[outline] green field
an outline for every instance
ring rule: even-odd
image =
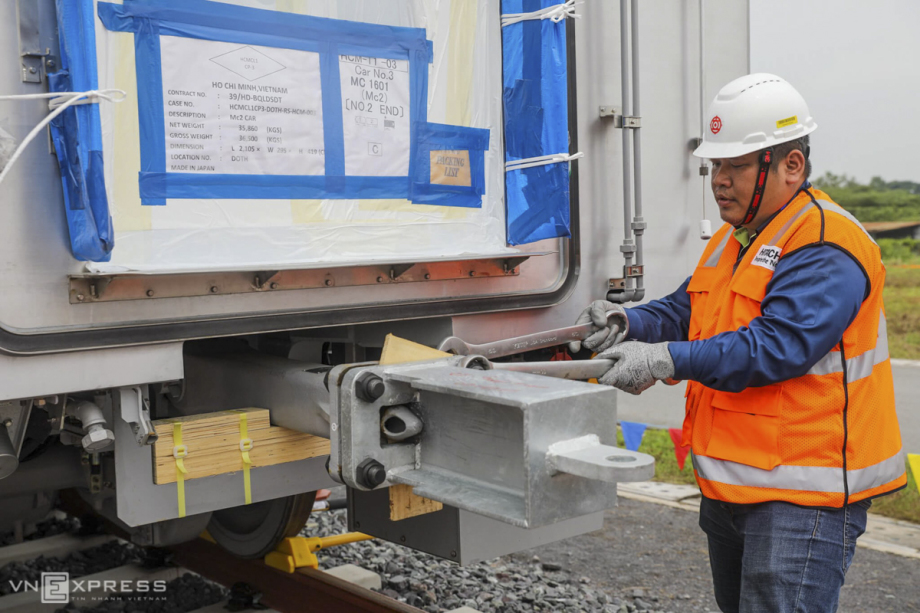
[[[656,474],[653,480],[672,483],[695,484],[695,479],[689,455],[682,471],[678,469],[673,444],[666,429],[649,428],[646,432],[639,450],[656,458]],[[920,493],[908,468],[908,486],[901,491],[873,500],[872,512],[892,518],[920,523]],[[618,444],[624,446],[622,433],[618,431]]]
[[[888,332],[889,350],[892,358],[920,360],[920,266],[912,267],[892,265],[888,264],[884,295]]]

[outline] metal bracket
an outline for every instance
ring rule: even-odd
[[[628,129],[636,129],[641,128],[641,117],[637,116],[624,116],[618,112],[618,108],[611,106],[599,106],[599,117],[605,119],[612,119],[615,128]]]
[[[601,444],[599,437],[593,433],[584,436],[555,443],[548,447],[546,455],[547,466],[552,474],[565,473],[593,480],[612,482],[643,480],[641,474],[647,479],[654,477],[654,458],[649,455]]]
[[[329,471],[355,490],[368,491],[394,484],[411,485],[414,494],[523,528],[535,528],[600,511],[615,505],[616,491],[613,481],[647,480],[654,474],[653,457],[615,449],[616,392],[612,388],[506,370],[478,370],[466,355],[437,360],[385,366],[357,367],[330,375],[331,409],[330,429],[333,440]],[[381,439],[381,410],[390,410],[409,406],[422,423],[421,431],[411,440],[386,444]],[[379,393],[361,394],[361,385],[373,376]],[[372,464],[381,479],[367,479],[361,469]],[[551,446],[588,438],[574,450]],[[622,456],[631,458],[626,463],[608,459]]]
[[[159,439],[150,419],[150,407],[148,395],[139,386],[132,387],[120,389],[120,404],[121,418],[130,425],[135,437],[136,441],[139,446],[151,445]]]
[[[641,117],[637,116],[622,116],[619,123],[616,127],[627,129],[637,129],[641,128]]]
[[[368,263],[351,266],[307,269],[173,273],[153,274],[75,275],[70,277],[69,292],[70,304],[88,304],[98,302],[225,295],[261,292],[439,281],[489,277],[500,278],[519,276],[521,263],[532,257],[550,255],[550,252],[529,252],[518,255],[466,260],[449,260],[426,262],[409,262],[385,264]]]
[[[41,83],[45,67],[52,68],[56,66],[56,58],[52,57],[50,48],[43,46],[40,25],[40,3],[33,0],[17,0],[17,12],[19,24],[19,40],[22,82],[31,83]]]
[[[624,276],[628,278],[631,277],[640,277],[644,275],[644,266],[640,265],[631,265],[629,266],[624,266]]]

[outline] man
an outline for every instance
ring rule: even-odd
[[[683,439],[692,448],[694,469],[703,496],[699,525],[707,533],[716,599],[723,612],[833,612],[872,498],[896,491],[907,484],[896,413],[882,299],[885,271],[877,245],[851,215],[809,184],[809,134],[817,128],[801,95],[781,77],[758,73],[732,81],[719,92],[709,109],[710,125],[695,156],[712,159],[712,187],[724,225],[709,242],[692,276],[669,296],[629,310],[605,301],[594,302],[579,319],[602,328],[583,344],[616,363],[599,381],[637,395],[658,381],[688,380]],[[605,311],[619,311],[621,325],[606,327]]]

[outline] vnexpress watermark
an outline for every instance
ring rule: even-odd
[[[66,603],[70,602],[70,581],[68,572],[41,572],[41,603]]]
[[[69,572],[42,572],[40,581],[10,580],[9,584],[13,592],[39,592],[41,603],[64,604],[74,601],[102,601],[110,594],[118,593],[132,600],[165,600],[163,593],[167,590],[165,580],[115,580],[71,579]]]

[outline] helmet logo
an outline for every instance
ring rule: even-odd
[[[713,134],[717,134],[721,129],[722,125],[722,121],[719,116],[714,116],[710,124],[710,129]]]

